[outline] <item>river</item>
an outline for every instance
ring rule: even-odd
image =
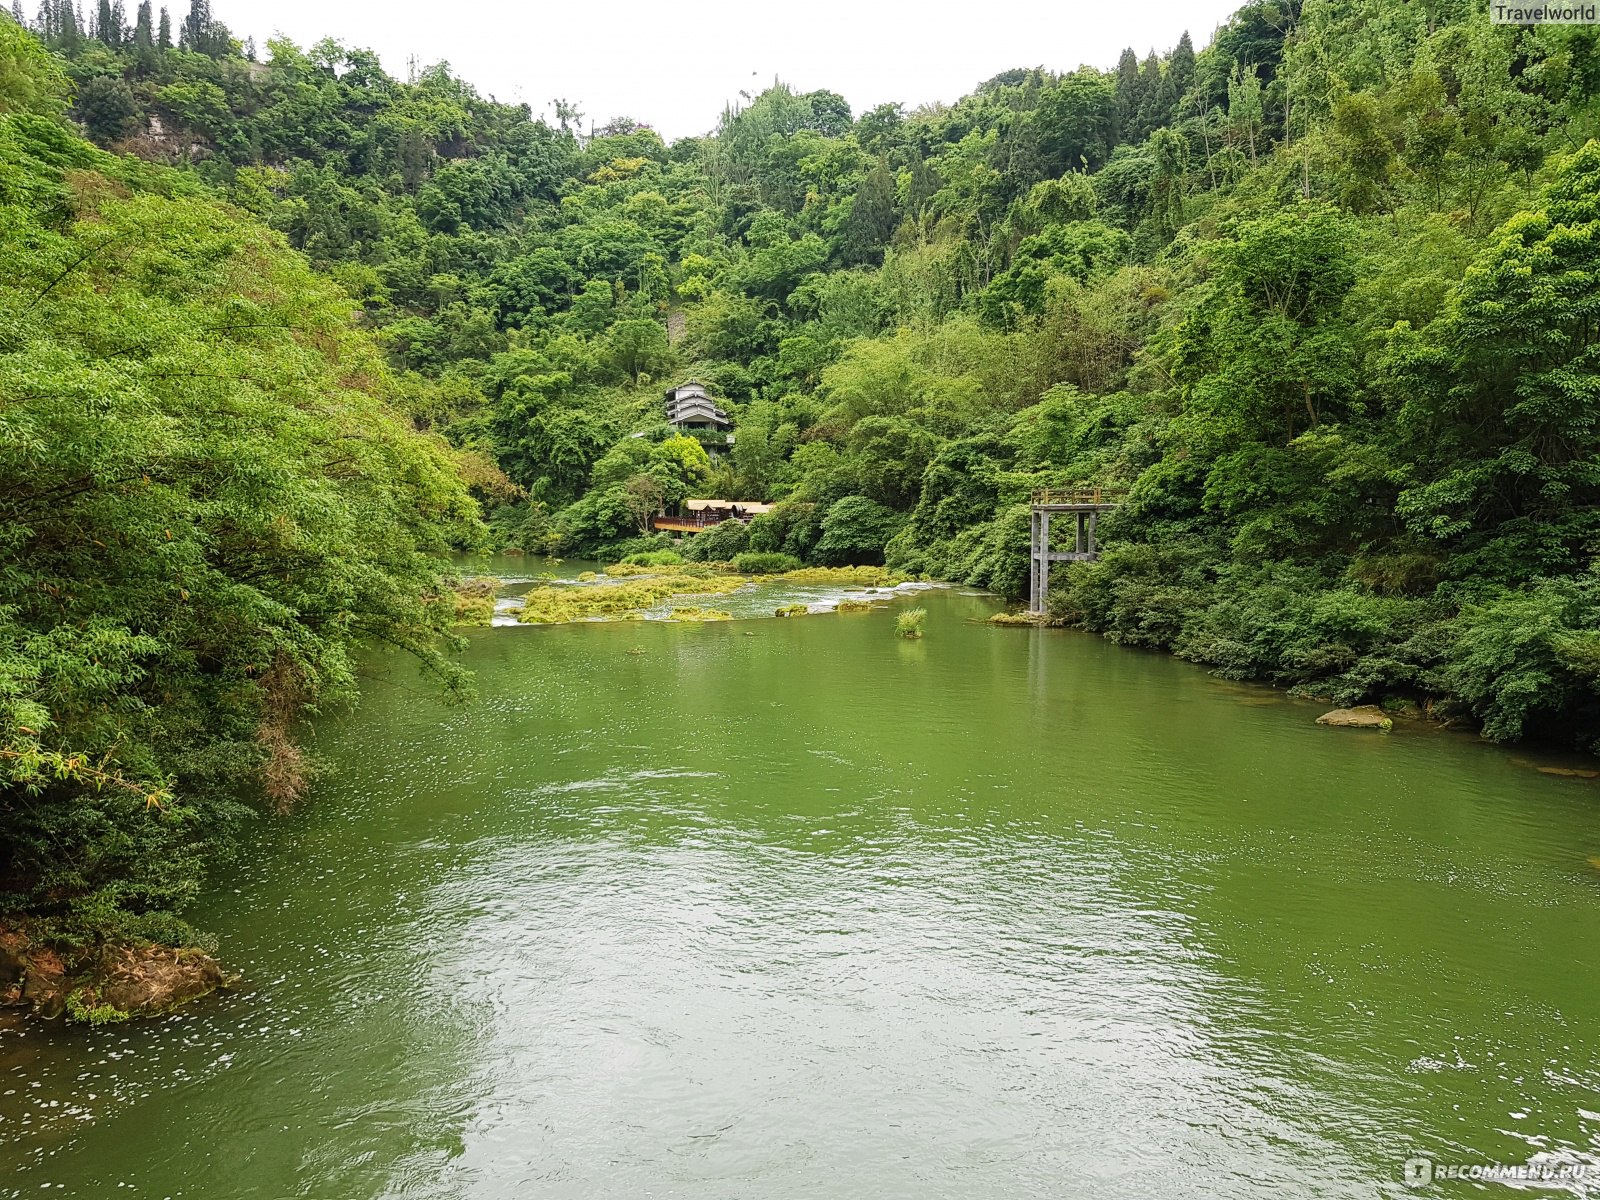
[[[1400,1197],[1402,1160],[1600,1163],[1600,782],[1540,774],[1530,757],[1404,722],[1391,735],[1316,727],[1318,707],[1072,631],[988,628],[996,601],[947,588],[893,601],[929,610],[922,641],[895,639],[891,611],[697,624],[642,622],[474,630],[466,657],[481,691],[474,707],[444,710],[400,663],[376,664],[359,712],[323,724],[318,746],[337,769],[293,818],[260,822],[245,856],[221,878],[202,915],[245,986],[153,1023],[0,1038],[0,1196],[575,1198]],[[1467,1184],[1434,1183],[1426,1195],[1466,1194]]]

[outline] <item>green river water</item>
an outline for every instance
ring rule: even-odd
[[[362,709],[319,730],[320,749],[339,769],[295,817],[266,822],[202,911],[244,986],[152,1024],[0,1036],[0,1196],[575,1198],[1359,1197],[1510,1192],[1506,1184],[1403,1186],[1403,1159],[1592,1165],[1600,1151],[1600,782],[1538,774],[1533,761],[1460,735],[1403,726],[1390,735],[1316,727],[1319,708],[1079,633],[984,627],[994,600],[941,588],[869,613],[692,625],[646,622],[475,630],[467,656],[482,693],[474,708],[443,710],[401,665],[369,684]],[[892,636],[892,607],[929,609],[922,642]]]

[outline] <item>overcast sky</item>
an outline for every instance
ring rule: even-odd
[[[212,11],[238,37],[254,36],[264,57],[266,38],[282,32],[303,46],[326,36],[377,51],[389,72],[403,78],[410,55],[426,64],[443,59],[482,92],[549,113],[552,97],[569,99],[598,124],[621,114],[652,125],[668,140],[711,130],[725,103],[770,84],[775,76],[803,91],[827,87],[844,95],[857,114],[881,102],[953,101],[1001,70],[1019,66],[1069,70],[1085,63],[1110,68],[1124,46],[1166,52],[1188,28],[1198,50],[1241,0],[1143,0],[1136,4],[1083,0],[1028,0],[955,6],[946,0],[815,0],[778,6],[754,0],[622,0],[610,3],[480,0],[452,3],[382,0],[212,0]],[[186,0],[166,0],[176,22],[187,10]]]

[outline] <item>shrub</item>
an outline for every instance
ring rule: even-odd
[[[926,610],[919,608],[902,611],[896,616],[895,631],[898,636],[908,639],[917,639],[922,637],[922,628],[926,615]]]
[[[649,551],[631,554],[623,558],[622,562],[631,565],[650,567],[673,566],[682,565],[686,560],[679,552],[670,549]]]
[[[733,560],[734,568],[738,573],[748,575],[764,575],[779,574],[800,569],[802,565],[801,561],[794,556],[778,552],[746,551],[735,556]]]
[[[689,539],[685,548],[685,556],[692,560],[702,562],[731,560],[749,548],[750,531],[747,525],[737,520],[726,520],[705,530]]]
[[[767,552],[780,551],[807,560],[821,535],[821,518],[816,503],[797,501],[784,501],[774,506],[769,512],[757,515],[750,524],[749,550]]]
[[[830,506],[822,521],[822,536],[815,546],[815,557],[820,562],[838,565],[849,563],[882,563],[886,546],[906,521],[906,517],[864,496],[846,496]]]
[[[635,550],[634,554],[624,555],[605,569],[605,574],[642,574],[657,566],[685,566],[685,558],[675,550]]]
[[[1485,736],[1497,740],[1511,740],[1533,733],[1565,739],[1574,738],[1595,749],[1595,730],[1600,727],[1600,644],[1600,606],[1594,598],[1600,586],[1543,579],[1527,589],[1504,594],[1488,602],[1467,607],[1454,622],[1445,675],[1448,684],[1482,722]]]

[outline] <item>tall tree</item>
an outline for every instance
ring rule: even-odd
[[[852,209],[843,231],[841,252],[846,262],[853,264],[875,264],[882,260],[884,250],[898,223],[898,216],[895,204],[895,180],[884,159],[880,158],[859,184]]]
[[[141,0],[137,10],[136,19],[133,35],[133,44],[136,50],[147,50],[153,47],[154,42],[152,24],[152,8],[150,0]]]
[[[1115,120],[1114,141],[1119,143],[1136,139],[1135,129],[1143,97],[1142,82],[1137,56],[1131,48],[1127,48],[1122,52],[1116,71],[1114,116]]]
[[[1194,84],[1196,67],[1196,58],[1190,34],[1186,29],[1168,59],[1167,74],[1176,102],[1180,105]]]
[[[167,8],[163,5],[160,10],[157,45],[159,49],[166,50],[172,48],[171,21]]]
[[[922,155],[918,154],[912,161],[906,203],[908,216],[918,216],[924,207],[942,185],[939,175],[931,168]]]
[[[1235,146],[1247,148],[1251,164],[1256,163],[1259,140],[1262,134],[1264,115],[1261,81],[1254,66],[1246,67],[1241,63],[1228,83],[1228,118],[1230,133]]]
[[[192,51],[201,52],[208,41],[211,19],[209,0],[191,0],[189,11],[180,28],[179,43],[181,47]]]
[[[74,7],[70,0],[60,0],[57,9],[56,23],[57,27],[56,40],[61,49],[70,54],[75,52],[81,39],[83,26],[81,15]]]
[[[1153,131],[1171,123],[1176,109],[1176,96],[1172,93],[1170,80],[1163,73],[1153,50],[1140,69],[1140,85],[1143,93],[1137,120],[1140,136],[1147,136]]]

